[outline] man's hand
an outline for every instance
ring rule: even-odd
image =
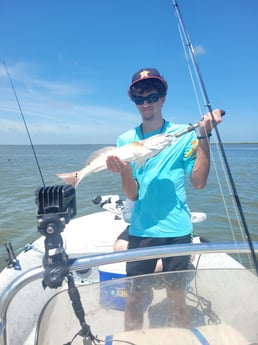
[[[199,129],[200,135],[206,135],[212,131],[212,129],[222,121],[222,111],[218,109],[216,109],[212,111],[213,117],[213,119],[210,113],[205,114],[199,124]]]
[[[107,168],[114,173],[120,173],[122,181],[122,188],[127,197],[131,200],[136,200],[136,199],[138,195],[138,184],[134,178],[132,173],[131,164],[126,162],[122,160],[116,156],[108,156],[106,162]]]
[[[111,171],[115,173],[119,173],[122,174],[127,172],[131,172],[131,167],[130,163],[128,163],[120,159],[119,157],[115,156],[108,156],[106,162],[107,168]]]

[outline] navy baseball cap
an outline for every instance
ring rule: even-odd
[[[143,68],[141,69],[133,75],[131,84],[129,88],[130,90],[132,86],[139,82],[143,80],[150,79],[157,79],[161,81],[164,85],[167,90],[167,83],[163,77],[162,77],[157,69],[153,68]]]

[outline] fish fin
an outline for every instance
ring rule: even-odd
[[[142,166],[144,166],[147,160],[155,155],[153,151],[152,152],[148,152],[150,153],[148,154],[143,157],[141,157],[135,160],[135,167],[137,170]]]
[[[77,187],[81,180],[80,175],[78,172],[71,172],[69,173],[65,173],[57,174],[58,177],[63,180],[66,184],[70,184],[71,185],[75,188]]]
[[[146,161],[145,157],[144,159],[140,159],[136,161],[135,162],[135,169],[138,170],[141,166],[145,165]]]

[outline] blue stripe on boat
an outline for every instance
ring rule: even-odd
[[[113,336],[111,335],[107,335],[109,336],[106,336],[105,340],[105,344],[103,345],[112,345]]]
[[[198,339],[202,345],[210,345],[208,341],[206,339],[197,328],[192,328],[191,330],[192,332]]]

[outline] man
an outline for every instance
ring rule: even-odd
[[[213,127],[221,122],[221,110],[213,110],[213,119],[211,114],[204,115],[200,123],[198,141],[194,130],[177,139],[176,143],[164,149],[156,156],[148,160],[144,166],[136,171],[133,164],[129,164],[115,156],[109,156],[107,160],[107,166],[112,172],[121,173],[122,187],[127,197],[134,202],[130,223],[128,249],[165,245],[191,243],[192,225],[190,211],[187,204],[185,186],[185,176],[189,176],[192,185],[198,189],[204,188],[208,177],[210,166],[210,154],[209,139]],[[133,141],[139,141],[160,133],[176,133],[188,126],[175,124],[164,119],[162,113],[162,107],[165,101],[168,86],[166,81],[155,68],[146,68],[134,73],[128,92],[131,100],[135,103],[142,118],[142,124],[119,136],[117,142],[118,146],[126,145]],[[171,303],[172,323],[178,326],[189,326],[189,310],[185,304],[184,283],[177,280],[168,280],[164,278],[167,295]],[[135,286],[129,293],[125,313],[125,330],[142,328],[144,309],[139,301],[144,299],[144,295],[149,292],[143,288]],[[154,272],[157,260],[153,259],[140,262],[129,262],[126,266],[127,276],[132,276],[150,273]],[[187,270],[190,260],[190,256],[162,258],[163,272]]]
[[[127,250],[128,246],[129,236],[129,225],[119,234],[113,245],[113,250],[116,251],[122,251]],[[129,224],[130,223],[131,214],[134,204],[134,202],[127,198],[125,202],[125,206],[123,210],[123,218],[125,222]],[[159,259],[156,265],[155,272],[161,272],[162,270],[162,261]]]

